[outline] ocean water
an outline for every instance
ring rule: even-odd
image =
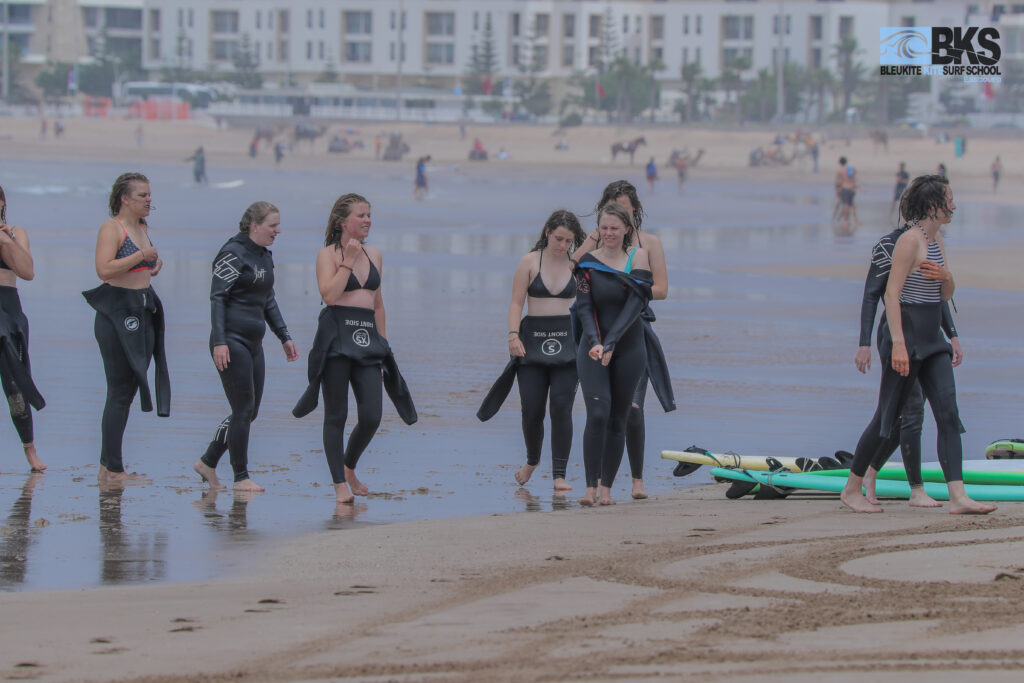
[[[862,228],[852,237],[836,237],[831,229],[832,183],[824,173],[801,183],[736,181],[693,174],[682,198],[664,181],[649,195],[639,165],[581,171],[443,165],[429,170],[431,190],[425,201],[412,200],[412,165],[359,165],[342,161],[330,172],[209,168],[210,186],[192,185],[190,165],[5,160],[0,166],[10,222],[29,229],[37,277],[19,288],[32,331],[31,354],[36,382],[49,404],[35,416],[37,448],[50,470],[30,477],[10,421],[0,418],[0,590],[27,590],[206,579],[246,571],[268,548],[294,534],[320,533],[326,542],[362,524],[536,511],[571,514],[583,489],[581,442],[585,412],[577,399],[568,497],[552,495],[548,450],[528,487],[519,488],[511,475],[525,461],[516,391],[496,417],[484,425],[474,417],[479,403],[507,360],[505,332],[512,271],[555,207],[589,215],[605,183],[624,176],[638,184],[648,217],[643,227],[662,236],[672,285],[668,300],[656,303],[657,329],[671,366],[678,410],[665,415],[653,394],[648,396],[645,483],[651,495],[710,480],[704,470],[678,480],[657,453],[696,444],[711,450],[763,455],[829,455],[836,449],[851,450],[873,410],[878,384],[878,358],[867,377],[854,370],[862,281],[788,274],[787,266],[867,264],[871,246],[887,227],[889,187],[868,188],[861,205]],[[289,412],[306,385],[305,360],[320,308],[313,263],[335,197],[354,190],[373,203],[371,242],[383,250],[388,336],[417,404],[420,421],[406,427],[386,400],[382,428],[359,463],[359,473],[374,495],[337,509],[322,447],[320,410],[298,421]],[[150,176],[155,207],[150,233],[166,265],[153,283],[167,308],[173,415],[165,420],[134,408],[125,437],[125,466],[152,477],[153,484],[100,492],[95,482],[105,382],[92,330],[93,313],[79,293],[97,285],[92,254],[113,178],[130,169]],[[282,210],[282,232],[274,247],[277,298],[303,358],[288,365],[274,336],[267,334],[267,390],[251,434],[250,471],[268,492],[252,496],[207,492],[190,468],[229,409],[208,352],[210,262],[249,202],[268,199]],[[988,441],[1020,435],[1021,374],[1019,294],[960,289],[957,320],[968,359],[957,373],[966,457],[980,457]],[[1002,205],[961,205],[948,232],[948,247],[1003,245],[1016,239],[1023,211]],[[620,504],[631,504],[628,469],[624,459],[614,494]],[[930,417],[925,424],[924,453],[933,453],[934,430]],[[231,480],[226,457],[220,475]]]

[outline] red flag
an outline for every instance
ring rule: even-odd
[[[490,74],[487,78],[482,85],[482,92],[486,95],[490,95],[492,90],[492,79]]]
[[[993,99],[995,95],[993,85],[991,81],[987,81],[983,83],[983,94],[986,99]]]
[[[598,99],[606,97],[606,92],[602,84],[598,78],[596,81],[596,94]]]

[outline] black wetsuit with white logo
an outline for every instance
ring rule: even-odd
[[[251,240],[247,233],[238,233],[224,244],[214,261],[211,285],[211,325],[210,348],[226,344],[229,352],[229,362],[226,369],[218,372],[232,413],[221,422],[206,452],[201,459],[208,467],[215,468],[224,452],[229,451],[235,482],[248,479],[247,456],[250,426],[257,416],[262,396],[265,376],[265,362],[262,344],[267,324],[283,344],[291,339],[274,295],[274,266],[271,252]]]

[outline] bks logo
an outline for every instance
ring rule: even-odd
[[[370,336],[367,330],[363,329],[358,329],[353,333],[352,338],[355,344],[361,347],[368,347],[370,344]]]
[[[544,354],[550,356],[556,356],[562,349],[562,345],[557,339],[546,339],[541,346],[541,349]]]
[[[130,332],[136,331],[140,327],[140,322],[138,318],[134,316],[129,316],[124,319],[123,323],[126,330]]]
[[[929,27],[882,27],[879,37],[880,51],[879,62],[883,68],[897,66],[943,67],[958,66],[996,67],[1002,52],[999,43],[999,31],[991,27],[955,27],[933,26]],[[942,69],[941,74],[957,75],[962,73],[954,69]],[[982,70],[964,69],[963,74],[977,72],[981,74]],[[920,73],[933,73],[929,70]],[[993,73],[999,73],[997,67]]]

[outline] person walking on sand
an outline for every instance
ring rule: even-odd
[[[193,170],[194,182],[197,184],[203,184],[208,183],[206,172],[206,159],[203,146],[199,146],[196,150],[193,155],[184,160],[193,162]]]
[[[900,202],[901,197],[907,186],[909,181],[909,174],[906,169],[906,163],[901,161],[895,176],[895,180],[894,197],[889,212],[890,218],[896,210]],[[896,219],[899,220],[899,215]]]
[[[655,158],[652,156],[646,166],[646,178],[649,190],[649,193],[653,194],[655,183],[658,179],[657,170],[657,166],[655,162]]]
[[[124,173],[115,180],[109,198],[110,219],[100,225],[95,252],[96,272],[103,284],[82,294],[96,311],[94,331],[101,355],[107,384],[106,400],[101,423],[101,449],[98,482],[102,486],[148,481],[143,475],[125,473],[122,455],[122,441],[132,403],[136,393],[140,393],[142,411],[147,412],[154,410],[147,373],[151,360],[156,364],[155,389],[157,414],[162,417],[170,416],[170,390],[164,340],[164,317],[162,303],[151,285],[151,279],[161,272],[163,263],[150,239],[146,219],[152,209],[150,186],[147,178],[140,173]]]
[[[274,264],[270,249],[280,231],[280,212],[274,205],[259,200],[248,207],[240,220],[238,232],[223,245],[214,260],[210,295],[212,328],[210,338],[211,354],[231,409],[231,414],[221,422],[204,455],[194,464],[193,469],[213,488],[221,488],[215,469],[225,451],[229,451],[235,490],[262,492],[264,488],[252,481],[247,467],[250,426],[257,416],[263,392],[265,373],[263,338],[268,324],[281,342],[288,363],[298,359],[298,351],[290,336],[274,294]]]
[[[23,446],[24,453],[32,472],[43,472],[47,467],[38,456],[34,445],[33,422],[30,408],[40,409],[45,405],[32,380],[28,352],[29,330],[28,321],[22,310],[17,287],[18,278],[30,282],[34,277],[34,263],[30,250],[27,232],[23,227],[8,225],[7,220],[7,204],[4,189],[0,186],[0,327],[4,332],[5,355],[0,361],[0,382],[9,405],[12,422]]]
[[[998,186],[1003,169],[1000,157],[996,156],[990,167],[993,183],[993,192],[996,193],[998,189]]]
[[[275,163],[275,167],[279,167],[285,155],[286,144],[284,141],[278,141],[274,146]]]
[[[415,167],[415,174],[413,198],[416,200],[423,200],[428,190],[428,183],[426,175],[426,163],[431,160],[431,155],[418,158]]]
[[[842,502],[854,512],[882,512],[882,507],[867,500],[861,490],[865,473],[884,440],[892,435],[914,381],[919,381],[925,397],[931,405],[938,431],[937,454],[948,486],[950,514],[988,514],[997,508],[967,497],[962,477],[962,425],[959,418],[950,349],[941,332],[941,305],[954,294],[955,282],[948,266],[941,227],[950,223],[956,207],[948,180],[937,175],[924,175],[915,179],[908,188],[901,203],[901,214],[910,226],[897,240],[892,255],[892,264],[885,292],[886,327],[883,336],[882,376],[877,410],[858,442],[850,474],[841,495]]]

